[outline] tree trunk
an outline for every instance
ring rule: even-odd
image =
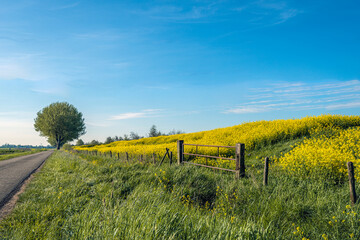
[[[60,150],[60,141],[58,141],[56,142],[57,148],[57,150]]]

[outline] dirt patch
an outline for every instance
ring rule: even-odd
[[[11,213],[14,208],[17,201],[18,201],[19,197],[25,190],[27,186],[31,181],[34,177],[35,174],[40,171],[43,166],[45,162],[46,161],[44,161],[39,168],[24,181],[16,193],[11,197],[9,201],[0,208],[0,221],[2,220]]]

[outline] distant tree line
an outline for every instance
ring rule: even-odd
[[[6,144],[1,145],[0,148],[52,148],[54,147],[49,145],[45,146],[41,146],[43,145],[37,146],[39,145],[33,146],[35,145],[19,145],[4,143]]]
[[[110,136],[105,139],[104,144],[108,144],[117,141],[122,141],[135,140],[140,139],[145,137],[141,136],[137,133],[132,131],[130,134],[125,134],[122,136],[118,136],[112,137]],[[165,136],[179,134],[186,133],[182,131],[174,129],[167,133],[163,133],[163,132],[157,130],[157,128],[154,124],[150,129],[148,135],[147,133],[147,137],[152,137]],[[77,146],[86,145],[96,145],[103,144],[97,140],[93,140],[89,142],[85,143],[82,139],[78,139],[76,143]]]

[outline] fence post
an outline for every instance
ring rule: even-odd
[[[126,154],[126,161],[129,161],[129,156],[127,151]]]
[[[117,155],[118,159],[120,159],[120,154],[118,152]]]
[[[153,164],[156,164],[156,155],[157,154],[153,153]]]
[[[169,156],[170,160],[170,165],[171,167],[173,154],[171,151],[170,154],[170,158]]]
[[[236,177],[237,179],[241,177],[241,178],[245,177],[245,144],[239,143],[237,143],[236,146],[236,170]]]
[[[354,167],[352,162],[347,162],[348,173],[349,179],[350,193],[350,197],[352,205],[353,205],[357,202],[356,201],[357,196],[356,198],[355,182],[354,171]]]
[[[110,151],[109,156],[110,154],[110,158],[112,158],[112,151]]]
[[[183,163],[183,159],[184,141],[182,140],[178,140],[177,143],[177,160],[179,165]]]
[[[143,162],[143,155],[141,153],[140,158],[140,162]]]
[[[268,185],[268,173],[269,163],[269,159],[270,158],[266,157],[265,158],[264,174],[263,185],[266,185],[264,186]]]

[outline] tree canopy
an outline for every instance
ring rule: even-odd
[[[56,146],[58,150],[64,143],[77,139],[82,135],[86,133],[84,119],[81,112],[80,112],[72,105],[66,102],[55,102],[44,108],[40,111],[37,114],[34,125],[36,131],[40,132],[40,136],[45,136],[50,144]]]
[[[150,137],[155,137],[160,136],[163,134],[159,131],[158,131],[155,125],[151,125],[153,126],[151,127],[148,135]]]
[[[85,144],[83,140],[82,139],[78,139],[76,143],[77,146],[81,146]]]

